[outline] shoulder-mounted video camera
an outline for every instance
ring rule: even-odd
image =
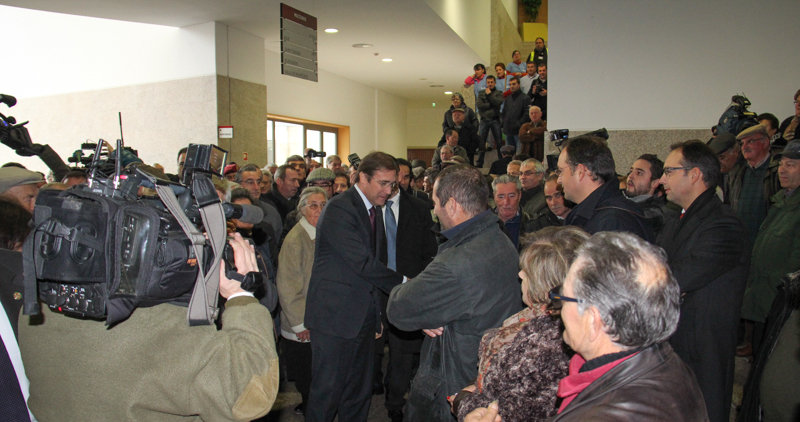
[[[25,282],[25,315],[39,313],[37,297],[53,310],[75,316],[105,320],[108,326],[126,320],[137,307],[171,302],[188,306],[187,318],[190,325],[210,325],[218,314],[219,278],[220,261],[224,259],[226,275],[243,283],[242,287],[254,291],[264,283],[262,273],[251,273],[245,276],[236,275],[232,252],[227,242],[225,218],[237,212],[236,205],[220,203],[211,179],[212,175],[220,176],[228,153],[214,145],[189,144],[181,183],[170,182],[161,172],[140,163],[134,163],[123,169],[119,160],[101,154],[102,143],[98,143],[87,169],[87,184],[75,186],[65,191],[44,190],[38,195],[34,212],[34,228],[23,246]],[[123,150],[122,140],[117,140],[117,151]]]

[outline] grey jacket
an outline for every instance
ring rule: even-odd
[[[481,339],[486,330],[501,326],[504,320],[522,309],[520,288],[517,280],[518,266],[518,254],[508,237],[501,231],[498,218],[489,210],[466,222],[461,230],[439,246],[438,254],[422,273],[407,282],[394,288],[390,295],[387,312],[389,321],[401,330],[408,331],[444,327],[444,335],[434,338],[426,337],[422,347],[420,367],[411,388],[406,414],[407,420],[439,420],[441,414],[451,418],[448,401],[441,394],[451,394],[471,383],[477,376],[478,350]],[[437,409],[434,415],[420,409],[426,406]]]

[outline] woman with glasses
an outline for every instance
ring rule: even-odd
[[[279,255],[279,263],[277,277],[277,287],[281,309],[281,336],[288,341],[283,342],[282,359],[286,359],[286,364],[290,379],[294,379],[296,387],[301,396],[302,401],[295,409],[295,413],[304,413],[309,394],[311,378],[312,358],[309,332],[304,325],[306,298],[315,252],[316,226],[321,212],[328,200],[327,192],[319,187],[307,187],[302,193],[299,199],[297,210],[301,216],[299,222],[290,230],[285,239]]]
[[[488,331],[483,337],[479,352],[480,356],[478,377],[474,385],[469,386],[450,399],[453,403],[454,411],[462,422],[468,413],[479,407],[487,407],[494,399],[499,401],[500,416],[504,422],[517,421],[544,421],[557,412],[556,402],[558,382],[567,375],[569,356],[566,352],[558,319],[553,313],[560,305],[559,289],[575,256],[575,252],[590,235],[575,226],[547,227],[524,238],[528,245],[522,252],[520,258],[523,300],[527,307],[522,311],[506,320],[502,327]]]

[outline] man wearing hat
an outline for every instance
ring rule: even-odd
[[[720,186],[722,193],[722,199],[724,203],[730,204],[728,188],[728,184],[731,177],[736,177],[744,168],[745,162],[741,155],[740,146],[737,144],[735,135],[729,132],[726,132],[711,139],[708,144],[717,156],[720,163],[722,178]]]
[[[6,197],[17,201],[27,210],[32,213],[35,205],[35,200],[39,190],[39,184],[44,182],[41,174],[25,169],[17,167],[5,167],[0,169],[0,196]]]
[[[748,230],[750,245],[754,242],[760,226],[767,214],[770,204],[770,198],[781,189],[778,177],[778,160],[771,160],[770,149],[770,138],[765,125],[759,124],[743,131],[735,138],[741,147],[741,151],[745,164],[741,172],[728,178],[728,185],[729,203],[731,207],[745,224]]]
[[[310,172],[306,180],[307,186],[314,187],[319,187],[323,189],[328,196],[328,199],[332,198],[334,193],[333,184],[335,177],[335,171],[322,167],[318,167]]]
[[[466,112],[464,108],[457,107],[451,110],[454,126],[451,128],[458,133],[458,141],[457,145],[461,146],[465,150],[466,154],[465,158],[467,158],[470,165],[474,165],[474,159],[475,153],[481,145],[477,127],[466,120]],[[448,129],[442,137],[438,145],[441,146],[445,144],[447,140],[447,133]],[[457,151],[455,155],[461,155]]]
[[[757,352],[763,337],[766,319],[784,275],[800,270],[800,194],[796,193],[800,185],[800,140],[793,140],[779,153],[774,156],[778,164],[778,176],[782,189],[770,198],[772,204],[755,240],[747,286],[745,291],[742,309],[742,318],[754,322],[752,348]]]

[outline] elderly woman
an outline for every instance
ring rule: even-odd
[[[304,325],[306,299],[314,258],[315,248],[316,226],[321,212],[328,200],[326,191],[318,187],[307,187],[301,194],[297,209],[302,217],[286,236],[280,253],[277,277],[277,286],[281,310],[281,336],[288,341],[283,342],[283,354],[290,377],[295,380],[296,388],[300,392],[302,401],[295,409],[295,413],[304,413],[310,390],[312,357],[309,332]]]
[[[562,284],[577,249],[590,236],[575,226],[548,227],[526,237],[529,244],[523,251],[520,258],[523,300],[527,308],[506,320],[502,327],[488,331],[483,337],[479,352],[480,356],[478,377],[474,385],[467,387],[455,397],[453,410],[462,422],[467,414],[478,407],[487,407],[494,399],[499,401],[500,415],[504,422],[519,421],[544,421],[557,412],[556,402],[558,382],[567,375],[569,358],[562,344],[562,336],[558,320],[548,312],[550,290]]]

